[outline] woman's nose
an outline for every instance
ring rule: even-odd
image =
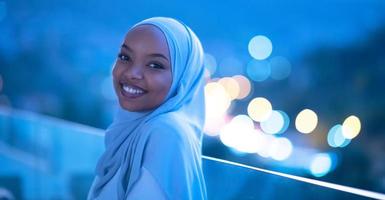
[[[127,76],[127,78],[132,79],[143,79],[143,69],[138,65],[133,65],[135,66],[128,67],[126,71],[125,72],[125,76]]]

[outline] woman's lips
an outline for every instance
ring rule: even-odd
[[[136,98],[142,96],[147,93],[147,91],[139,87],[125,83],[120,83],[120,87],[122,96],[129,98]]]

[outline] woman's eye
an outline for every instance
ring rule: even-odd
[[[118,54],[118,59],[122,61],[128,61],[130,59],[129,56],[122,54]]]
[[[164,69],[163,65],[155,63],[150,63],[149,66],[150,68],[159,69]]]

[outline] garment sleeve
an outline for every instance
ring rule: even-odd
[[[145,167],[141,167],[141,174],[139,179],[135,184],[129,193],[127,197],[127,200],[133,200],[131,199],[140,200],[155,200],[153,199],[162,200],[166,200],[166,198],[163,192],[154,178]]]

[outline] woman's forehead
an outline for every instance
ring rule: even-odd
[[[144,50],[148,51],[152,51],[161,52],[168,55],[165,56],[169,56],[168,53],[168,46],[166,37],[160,29],[154,25],[146,24],[142,25],[139,25],[133,28],[127,33],[123,44],[131,48],[144,48]]]
[[[165,36],[161,30],[157,26],[149,24],[142,24],[144,25],[140,25],[136,26],[130,30],[129,31],[126,35],[126,39],[131,39],[133,36],[134,38],[141,37],[147,37],[147,39],[153,39],[164,40],[166,43],[166,39]]]

